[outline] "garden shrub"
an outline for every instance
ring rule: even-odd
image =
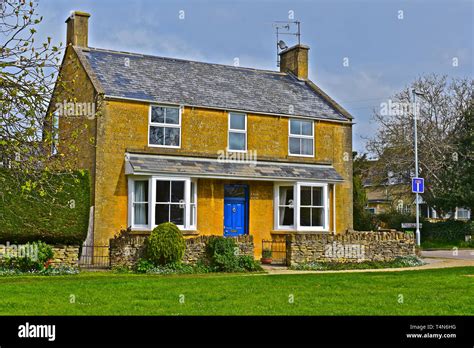
[[[238,258],[239,266],[244,270],[252,272],[261,271],[262,269],[259,263],[255,261],[253,257],[248,255],[240,255]]]
[[[56,266],[56,265],[37,271],[39,270],[20,271],[22,270],[11,268],[5,268],[0,266],[0,276],[30,275],[54,276],[57,275],[74,275],[80,273],[79,268],[74,266],[60,265]]]
[[[215,236],[217,237],[210,238],[206,247],[206,251],[209,258],[211,267],[216,271],[221,272],[238,272],[244,270],[240,267],[237,255],[238,255],[239,251],[234,239],[221,237]]]
[[[152,231],[146,242],[146,258],[154,264],[157,265],[163,265],[181,262],[186,248],[184,238],[180,230],[175,224],[167,222],[159,225]]]
[[[136,265],[135,266],[135,271],[139,273],[145,273],[150,269],[151,269],[156,266],[150,261],[146,259],[139,259]]]
[[[206,247],[206,252],[209,259],[211,270],[218,272],[233,272],[256,271],[261,270],[260,266],[252,257],[244,255],[239,255],[239,249],[234,239],[216,236],[210,239]]]
[[[336,262],[332,261],[324,262],[310,262],[291,266],[290,269],[299,270],[316,270],[320,271],[331,270],[365,269],[397,268],[408,267],[412,267],[424,265],[425,263],[420,259],[416,256],[400,256],[390,261],[374,261],[352,262]]]
[[[384,228],[396,229],[397,231],[401,231],[401,223],[412,223],[416,222],[416,216],[410,214],[406,214],[400,213],[394,210],[388,212],[382,213],[376,215],[376,219],[378,220],[380,226]],[[423,218],[419,221],[424,223]]]
[[[14,174],[7,169],[0,167],[0,188],[7,187],[7,190],[1,190],[0,201],[0,243],[4,244],[7,242],[21,244],[37,240],[41,240],[50,244],[80,244],[85,240],[88,228],[90,201],[90,179],[87,171],[79,171],[71,173],[43,173],[44,181],[48,183],[46,187],[38,188],[34,179],[29,180],[28,177],[17,179]]]
[[[48,268],[48,261],[53,258],[54,254],[52,247],[41,241],[36,242],[28,243],[20,247],[28,252],[22,253],[25,255],[20,255],[12,257],[5,257],[2,261],[2,265],[4,268],[15,269],[21,272],[40,271]]]

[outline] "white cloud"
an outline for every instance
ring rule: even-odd
[[[377,128],[377,124],[372,121],[372,109],[380,109],[380,103],[386,101],[392,96],[394,92],[398,91],[403,86],[391,86],[388,82],[388,78],[385,78],[383,74],[366,71],[348,71],[348,73],[330,73],[323,71],[319,71],[319,77],[314,80],[321,88],[351,113],[355,119],[355,125],[353,129],[353,146],[356,151],[364,151],[365,143],[364,137],[369,137],[374,134]]]

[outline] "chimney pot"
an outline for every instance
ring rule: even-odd
[[[88,47],[88,21],[90,14],[85,12],[79,11],[73,11],[66,21],[67,25],[67,45],[71,44],[71,45],[83,47]]]
[[[308,56],[309,46],[298,44],[284,50],[279,53],[280,57],[280,72],[290,72],[300,79],[304,80],[308,80]]]

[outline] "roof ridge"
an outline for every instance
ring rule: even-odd
[[[155,55],[132,52],[113,50],[93,47],[89,47],[85,48],[80,47],[81,51],[87,52],[91,50],[102,52],[106,52],[114,54],[120,54],[140,57],[144,57],[174,61],[179,61],[191,63],[204,64],[208,65],[221,66],[229,68],[248,70],[252,70],[252,71],[269,73],[284,76],[289,76],[289,74],[283,72],[265,69],[259,69],[250,67],[246,67],[236,66],[226,64],[218,63],[213,63],[194,60],[185,59],[172,57],[159,56]]]

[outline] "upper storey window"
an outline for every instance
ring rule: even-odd
[[[152,146],[166,147],[179,148],[181,144],[181,109],[177,107],[160,106],[152,105],[150,109],[149,134],[149,145]]]
[[[313,121],[308,120],[294,119],[289,119],[289,155],[298,156],[314,157],[314,132]]]
[[[239,113],[229,113],[228,138],[228,150],[236,152],[246,152],[247,148],[247,115]]]

